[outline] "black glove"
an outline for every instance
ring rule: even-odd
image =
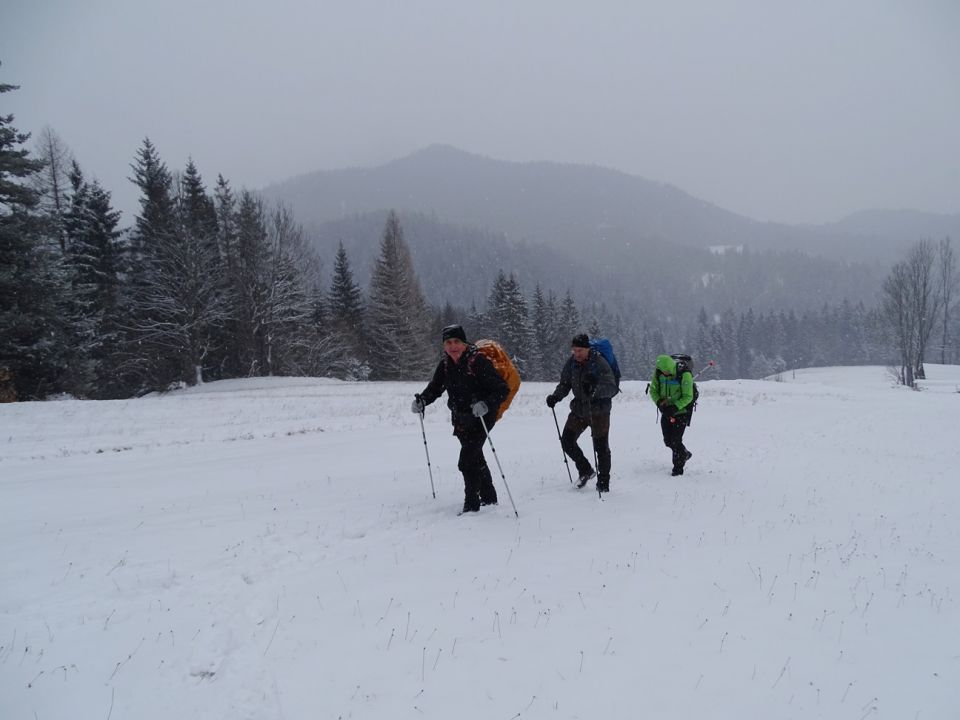
[[[411,405],[411,412],[418,414],[423,414],[425,409],[425,404],[419,394],[416,394],[414,399]]]
[[[546,402],[547,406],[552,409],[557,404],[558,400],[553,394],[547,395]]]

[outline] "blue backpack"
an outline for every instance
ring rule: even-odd
[[[621,373],[617,359],[614,353],[610,340],[606,338],[595,338],[590,341],[590,348],[601,354],[610,366],[614,374],[618,390],[620,385]]]

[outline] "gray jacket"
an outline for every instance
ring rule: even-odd
[[[559,402],[572,390],[573,398],[570,403],[570,411],[583,418],[588,418],[592,415],[610,414],[612,406],[612,399],[619,391],[613,371],[604,357],[592,348],[585,363],[579,363],[571,356],[563,366],[560,380],[553,393]]]

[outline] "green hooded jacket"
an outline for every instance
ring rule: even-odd
[[[649,395],[654,404],[660,406],[661,400],[668,400],[668,406],[664,409],[666,415],[678,415],[687,413],[687,408],[693,401],[693,375],[688,371],[684,372],[681,378],[676,378],[677,362],[667,354],[657,356],[655,371],[650,382],[650,390]]]

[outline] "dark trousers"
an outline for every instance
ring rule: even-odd
[[[687,417],[683,415],[673,417],[663,414],[661,417],[661,426],[664,444],[672,450],[673,470],[682,470],[687,458],[687,450],[683,444],[682,440],[687,424]]]
[[[598,414],[586,419],[571,412],[568,416],[561,437],[561,444],[564,451],[574,462],[580,475],[587,473],[591,470],[591,465],[578,445],[577,441],[581,434],[589,427],[591,431],[593,442],[593,447],[597,457],[597,464],[598,484],[602,486],[609,483],[611,462],[611,455],[609,443],[610,414]]]
[[[454,426],[454,434],[461,443],[458,467],[464,477],[464,509],[475,510],[482,505],[494,504],[498,502],[497,494],[483,451],[486,435],[480,420],[472,417],[460,417]],[[492,429],[493,424],[488,415],[486,419],[488,429]]]

